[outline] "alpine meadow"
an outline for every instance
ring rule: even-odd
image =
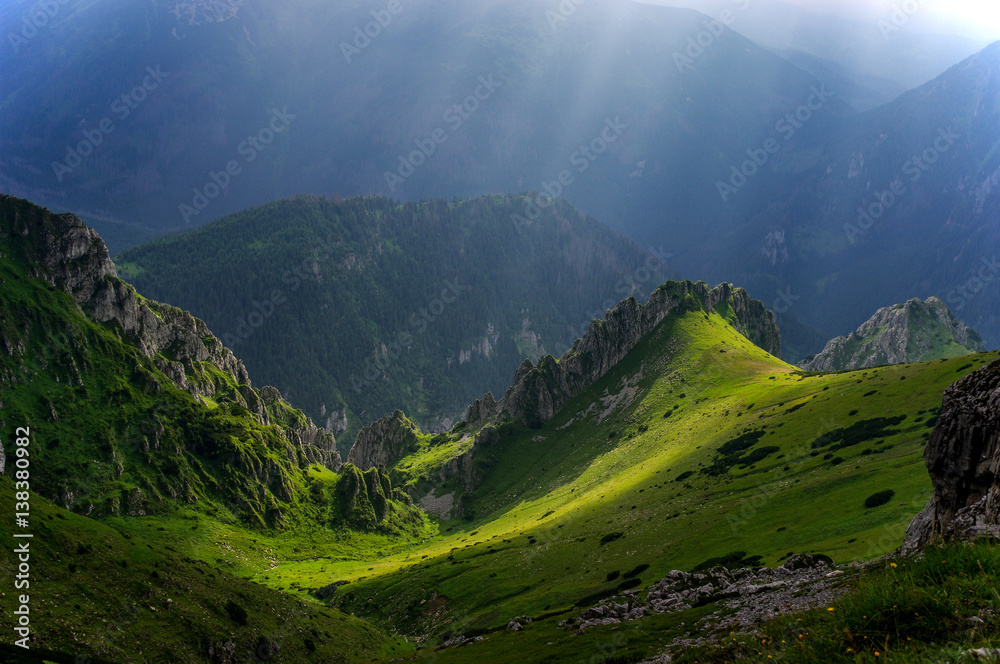
[[[0,0],[0,450],[2,662],[14,664],[727,664],[968,664],[1000,660],[1000,11],[993,4],[800,0]]]

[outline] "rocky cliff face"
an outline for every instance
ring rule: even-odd
[[[780,335],[772,314],[761,302],[751,299],[745,290],[724,284],[712,289],[702,282],[669,282],[655,291],[646,305],[641,305],[633,297],[621,302],[601,320],[595,320],[581,339],[558,361],[550,355],[542,357],[536,366],[526,359],[515,374],[513,384],[499,402],[492,402],[492,394],[475,402],[467,414],[470,421],[494,418],[498,420],[521,418],[528,422],[543,422],[552,419],[562,406],[613,369],[638,343],[672,313],[686,307],[724,313],[734,327],[756,345],[775,355],[780,355]]]
[[[402,411],[398,410],[360,430],[354,444],[348,453],[347,462],[356,466],[363,471],[373,468],[386,468],[414,448],[416,441],[416,425],[407,418]]]
[[[912,299],[906,303],[880,309],[875,315],[847,337],[837,337],[828,342],[820,354],[804,360],[800,367],[810,371],[830,371],[851,370],[889,364],[909,363],[968,353],[982,352],[986,350],[979,334],[956,319],[945,303],[938,298],[932,297],[927,300]]]
[[[238,389],[228,390],[224,399],[243,406],[262,424],[277,424],[283,427],[299,464],[320,463],[336,470],[342,465],[333,436],[304,418],[283,418],[275,414],[294,411],[274,388],[254,389],[243,363],[213,335],[204,322],[177,308],[143,298],[128,284],[120,280],[104,243],[95,231],[71,214],[55,215],[26,201],[0,193],[0,240],[33,271],[33,276],[71,295],[87,317],[96,322],[112,326],[124,341],[134,346],[179,388],[197,397],[217,397],[224,380],[217,373],[223,373]],[[10,354],[24,348],[24,340],[4,338],[0,343]]]
[[[934,486],[934,495],[923,512],[914,519],[908,530],[903,550],[912,550],[937,539],[967,539],[983,536],[1000,537],[1000,360],[965,377],[946,390],[941,413],[925,452],[925,460]]]

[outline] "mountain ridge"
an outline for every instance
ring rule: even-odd
[[[472,399],[489,389],[500,391],[523,358],[564,352],[589,324],[630,294],[645,295],[673,274],[665,248],[644,249],[562,200],[552,200],[530,225],[514,223],[529,201],[527,196],[495,196],[403,203],[376,196],[343,199],[303,196],[276,202],[211,223],[189,234],[168,238],[126,252],[119,257],[120,273],[144,293],[200,314],[237,349],[246,365],[338,435],[344,456],[360,428],[400,408],[426,429],[447,430],[459,419]],[[206,279],[216,286],[211,292],[202,286]]]
[[[526,359],[515,372],[512,382],[498,402],[490,392],[468,406],[462,426],[475,428],[472,446],[468,451],[450,461],[442,471],[443,476],[461,475],[463,487],[470,491],[476,487],[473,472],[477,451],[497,442],[495,429],[510,421],[519,421],[531,428],[540,428],[559,413],[565,404],[605,376],[668,317],[678,311],[713,311],[721,314],[740,334],[771,355],[780,356],[780,335],[772,313],[759,301],[751,299],[745,290],[724,283],[712,289],[703,283],[669,281],[652,292],[646,304],[640,304],[632,296],[606,312],[605,318],[592,321],[586,333],[559,359],[546,354],[535,364]],[[389,466],[415,450],[415,428],[402,411],[396,411],[362,430],[347,456],[348,460],[363,469]]]
[[[957,355],[984,352],[986,349],[979,334],[959,321],[941,299],[932,296],[925,301],[915,298],[905,303],[882,308],[848,337],[838,337],[829,341],[821,353],[804,359],[798,366],[810,371],[838,371],[872,367],[887,364],[897,364],[924,361]]]

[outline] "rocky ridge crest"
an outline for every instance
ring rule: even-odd
[[[132,344],[178,387],[197,397],[216,397],[221,386],[206,364],[226,374],[238,387],[237,392],[229,392],[226,397],[244,407],[263,425],[273,424],[267,406],[291,410],[274,387],[254,389],[244,365],[209,329],[203,321],[180,309],[144,298],[130,285],[118,278],[116,269],[105,244],[96,231],[71,214],[54,215],[47,210],[12,196],[0,193],[0,236],[32,270],[33,276],[71,295],[86,316],[95,322],[115,326],[124,341]],[[283,427],[301,464],[320,463],[335,470],[342,466],[333,435],[306,420]],[[0,344],[10,354],[24,347],[23,340],[2,338]]]
[[[609,372],[644,338],[672,313],[684,307],[699,308],[710,311],[725,307],[730,311],[729,322],[755,345],[776,356],[780,355],[780,334],[772,314],[760,301],[752,299],[745,290],[725,283],[712,288],[702,282],[670,281],[654,291],[646,305],[639,304],[634,298],[628,298],[606,313],[604,320],[594,320],[585,334],[558,361],[550,355],[543,356],[536,365],[527,360],[516,371],[512,385],[498,403],[490,393],[474,403],[467,412],[468,421],[522,419],[528,423],[550,421],[568,401],[582,392]]]
[[[925,302],[915,298],[905,303],[879,309],[872,317],[847,337],[836,337],[828,342],[821,353],[806,359],[799,365],[807,371],[843,371],[892,364],[901,364],[932,359],[932,354],[943,343],[953,342],[968,349],[969,353],[984,352],[985,348],[978,333],[957,320],[945,303],[937,297],[930,297]]]

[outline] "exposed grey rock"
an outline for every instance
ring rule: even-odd
[[[439,475],[442,481],[456,476],[466,491],[470,492],[477,488],[480,478],[474,463],[477,455],[483,450],[498,443],[500,439],[499,433],[493,426],[486,426],[475,435],[472,446],[464,453],[448,461],[439,471]]]
[[[478,636],[470,638],[463,635],[458,635],[442,643],[440,647],[444,648],[467,645],[484,641],[486,637]]]
[[[1000,649],[992,648],[983,648],[979,649],[975,649],[963,652],[963,656],[967,657],[975,661],[994,662],[1000,662]]]
[[[945,303],[936,296],[923,301],[915,299],[878,310],[872,317],[847,337],[838,337],[829,341],[822,352],[803,361],[800,366],[807,371],[838,371],[872,367],[882,365],[916,362],[931,358],[942,345],[953,342],[966,348],[969,353],[984,352],[985,348],[979,334],[956,319]]]
[[[533,621],[529,616],[520,616],[511,619],[508,623],[506,629],[512,631],[521,631],[524,629],[524,625],[531,624]]]
[[[355,442],[348,454],[347,461],[362,470],[367,470],[374,467],[386,468],[412,450],[416,443],[416,425],[406,417],[402,411],[396,411],[380,419],[359,431]]]
[[[465,419],[466,423],[476,423],[490,419],[496,416],[498,409],[498,403],[491,392],[487,392],[484,396],[472,403],[468,408],[465,415]]]
[[[726,632],[750,628],[765,620],[784,614],[803,611],[829,604],[840,592],[835,588],[830,565],[824,557],[801,554],[789,558],[778,568],[728,570],[719,566],[700,574],[674,570],[649,589],[645,601],[640,600],[637,592],[625,592],[621,596],[604,601],[574,617],[559,623],[565,628],[581,631],[593,626],[613,624],[634,620],[648,613],[675,613],[713,602],[720,602],[720,609],[699,621],[699,630],[705,633],[722,630]]]
[[[745,290],[724,283],[711,290],[704,282],[667,282],[654,292],[645,306],[632,298],[622,301],[601,320],[594,320],[587,332],[558,361],[550,355],[543,356],[536,366],[527,360],[517,369],[513,383],[497,406],[496,420],[521,418],[528,422],[544,422],[553,418],[564,405],[610,371],[647,335],[672,313],[683,307],[693,307],[710,311],[726,306],[733,313],[729,319],[736,329],[756,345],[775,355],[780,355],[780,335],[772,313],[760,302],[749,297]]]
[[[28,262],[34,267],[36,277],[72,295],[84,314],[95,322],[112,325],[126,342],[131,343],[178,387],[197,397],[214,397],[222,386],[204,365],[210,364],[227,375],[239,388],[228,398],[245,407],[262,424],[271,424],[267,406],[290,409],[274,387],[265,387],[258,393],[253,387],[243,363],[215,337],[203,321],[180,309],[140,297],[132,286],[119,279],[104,242],[95,231],[71,214],[57,215],[4,194],[0,194],[0,205],[9,204],[15,211],[13,232],[31,239],[24,244]],[[283,427],[291,445],[290,454],[301,465],[320,463],[335,470],[340,468],[341,460],[332,435],[306,420]],[[17,348],[24,352],[23,342],[15,345],[4,339],[4,347],[10,354]],[[149,375],[150,388],[161,388]]]
[[[934,494],[927,506],[911,523],[902,550],[908,552],[936,540],[970,539],[982,536],[1000,537],[1000,361],[996,361],[962,378],[945,391],[941,413],[925,452],[925,461],[932,480]]]

